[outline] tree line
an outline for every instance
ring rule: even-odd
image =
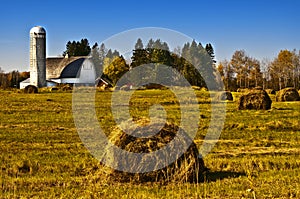
[[[106,48],[104,44],[99,45],[96,42],[91,48],[87,39],[81,39],[81,41],[68,41],[66,45],[66,50],[61,54],[71,56],[89,56],[95,66],[96,76],[109,80],[114,85],[127,72],[134,68],[145,64],[153,66],[154,70],[142,71],[152,79],[174,82],[182,75],[192,86],[208,87],[207,83],[211,85],[210,89],[222,89],[223,84],[225,89],[231,91],[235,91],[239,88],[250,88],[260,86],[266,89],[270,89],[279,90],[286,87],[300,88],[300,51],[295,50],[281,50],[273,60],[263,59],[262,61],[250,56],[243,50],[238,50],[234,52],[230,60],[224,60],[216,64],[213,46],[209,43],[204,46],[194,40],[190,43],[186,43],[181,47],[177,47],[171,52],[167,43],[158,39],[150,39],[145,45],[139,37],[133,47],[132,56],[127,60],[116,50]],[[14,71],[6,73],[0,69],[0,88],[18,88],[20,82],[29,77],[29,72],[24,72]],[[178,72],[169,77],[160,72],[161,65],[170,66]],[[130,79],[134,82],[142,81],[141,77],[143,74],[139,76],[130,76]],[[220,75],[216,75],[217,70]]]
[[[15,70],[10,72],[4,72],[0,67],[0,88],[2,89],[15,88],[19,88],[19,83],[24,80],[28,78],[29,78],[29,72],[20,72]]]
[[[230,60],[226,60],[222,61],[217,65],[217,69],[221,76],[221,81],[223,81],[226,90],[234,91],[240,88],[251,88],[255,87],[260,86],[264,89],[268,89],[281,90],[282,88],[291,87],[298,89],[300,88],[300,51],[294,50],[290,51],[291,50],[281,50],[276,57],[272,60],[264,59],[261,61],[246,54],[245,50],[239,50],[235,51]]]
[[[127,72],[134,68],[145,64],[152,67],[152,69],[148,68],[139,72],[144,73],[133,76],[133,74],[129,75],[130,80],[126,81],[128,82],[132,81],[132,84],[139,84],[139,82],[143,81],[142,77],[158,81],[169,82],[176,82],[180,75],[184,76],[187,81],[192,85],[202,87],[207,87],[206,83],[207,81],[214,82],[215,63],[214,56],[214,50],[211,44],[207,44],[204,48],[201,43],[197,43],[194,41],[186,43],[182,48],[178,47],[175,49],[176,53],[171,52],[167,43],[162,41],[159,39],[156,40],[150,39],[145,46],[140,38],[139,38],[134,46],[130,60],[125,60],[123,56],[116,50],[106,49],[103,43],[99,47],[97,43],[91,48],[91,58],[96,68],[96,72],[97,76],[102,73],[102,78],[108,79],[114,86],[120,78]],[[170,76],[161,71],[163,66],[169,66],[178,71]],[[214,89],[218,87],[213,84]],[[148,77],[144,77],[146,73]]]

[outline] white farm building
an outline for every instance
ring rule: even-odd
[[[75,57],[60,57],[46,58],[46,32],[44,28],[39,26],[35,26],[30,31],[30,78],[25,80],[20,83],[20,89],[24,88],[29,85],[33,85],[39,87],[45,87],[54,86],[61,83],[66,84],[95,85],[96,74],[95,69],[92,63],[89,58],[85,56]]]

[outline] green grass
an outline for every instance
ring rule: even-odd
[[[175,184],[163,185],[156,183],[134,185],[129,183],[115,183],[107,181],[103,173],[105,169],[98,162],[85,148],[78,135],[73,121],[72,110],[72,93],[59,92],[55,93],[25,94],[8,91],[0,91],[0,98],[0,198],[253,198],[254,194],[258,198],[300,198],[300,102],[276,102],[271,94],[273,102],[271,111],[237,111],[237,101],[240,94],[234,93],[234,102],[227,102],[226,122],[219,141],[211,152],[204,159],[206,165],[210,170],[205,176],[205,182],[196,184]],[[147,116],[150,104],[161,103],[167,111],[167,119],[173,122],[180,122],[179,106],[173,93],[165,91],[139,91],[134,94],[131,110],[132,117]],[[96,96],[96,107],[97,115],[101,125],[107,134],[115,124],[110,109],[110,92],[99,92]],[[199,107],[201,111],[201,120],[195,142],[200,145],[208,127],[210,119],[210,101],[208,92],[198,91],[196,93],[200,104],[191,104],[191,111]],[[187,104],[191,103],[190,99],[185,99]]]

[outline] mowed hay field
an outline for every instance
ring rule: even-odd
[[[300,198],[300,102],[275,102],[275,95],[270,95],[273,102],[272,109],[267,111],[245,110],[236,110],[240,93],[233,93],[234,101],[223,102],[227,104],[226,120],[220,139],[209,155],[205,156],[204,163],[211,170],[205,173],[205,181],[197,184],[184,183],[168,184],[151,183],[137,184],[112,182],[107,180],[105,176],[106,169],[86,150],[77,133],[72,114],[72,93],[62,92],[53,93],[25,94],[12,91],[0,91],[0,198],[256,198]],[[132,99],[139,105],[133,106],[130,113],[134,116],[147,115],[147,108],[150,104],[161,102],[168,113],[168,119],[178,123],[178,104],[166,90],[153,90],[151,91],[136,91]],[[195,143],[200,145],[208,127],[211,113],[209,93],[204,91],[195,91],[200,104],[192,104],[196,110],[199,105],[201,112],[201,119]],[[97,116],[103,128],[108,134],[114,124],[110,110],[110,102],[111,92],[97,92],[96,97]]]

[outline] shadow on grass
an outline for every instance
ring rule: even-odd
[[[208,182],[215,182],[215,181],[224,179],[229,178],[237,178],[241,176],[246,176],[246,174],[241,172],[237,172],[223,171],[209,171],[204,174],[205,181]]]

